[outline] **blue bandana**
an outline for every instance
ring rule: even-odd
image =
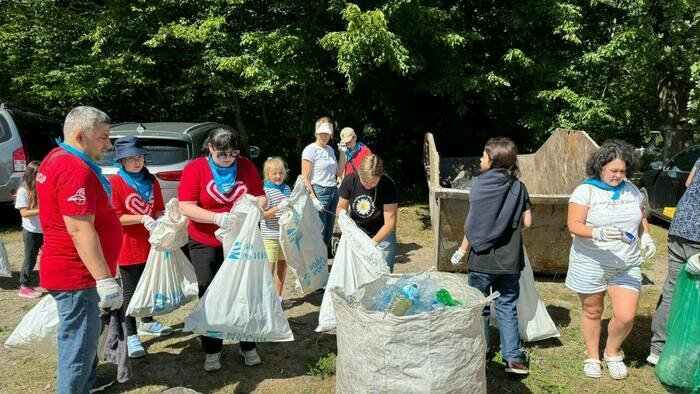
[[[623,181],[617,186],[611,186],[605,183],[599,179],[591,178],[587,178],[589,179],[584,180],[583,184],[588,184],[599,188],[606,191],[613,191],[612,200],[620,200],[621,192],[624,188],[627,182]]]
[[[153,197],[153,180],[147,175],[147,171],[145,167],[138,173],[127,172],[120,163],[116,162],[113,164],[119,169],[118,172],[122,179],[131,187],[135,190],[144,201],[148,203]]]
[[[98,165],[84,153],[65,143],[61,142],[60,137],[56,139],[56,143],[67,152],[81,159],[94,173],[97,177],[107,195],[111,204],[112,193],[111,185],[107,179],[102,173],[102,168]]]
[[[236,182],[237,174],[237,160],[229,167],[221,167],[215,164],[210,155],[208,159],[209,166],[212,173],[213,179],[218,190],[224,195],[228,194],[233,188]]]
[[[264,185],[265,188],[278,190],[281,194],[287,197],[290,195],[290,191],[288,186],[283,183],[282,183],[278,185],[268,180],[265,180]]]
[[[346,161],[350,161],[353,157],[360,149],[361,147],[365,146],[363,143],[358,141],[355,145],[355,147],[351,150],[346,151],[345,153]]]

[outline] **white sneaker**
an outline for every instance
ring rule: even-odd
[[[221,354],[220,352],[218,353],[210,354],[206,354],[205,357],[204,370],[208,372],[216,371],[220,369],[221,367],[220,356],[221,358]]]
[[[647,362],[652,365],[655,366],[657,365],[660,356],[653,353],[650,353],[646,359]]]
[[[598,360],[589,358],[584,361],[584,373],[587,377],[594,378],[601,378],[603,374],[601,362]]]
[[[253,366],[261,364],[261,360],[258,354],[257,353],[256,349],[251,349],[253,350],[247,351],[240,350],[239,353],[244,359],[244,361],[245,365],[249,366]]]
[[[623,361],[624,357],[623,355],[613,356],[608,356],[604,354],[604,358],[606,362],[606,366],[612,379],[619,380],[624,379],[628,377],[628,371],[626,366]]]

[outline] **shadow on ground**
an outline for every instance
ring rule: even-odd
[[[410,262],[410,253],[421,248],[421,245],[414,242],[408,243],[397,243],[397,254],[395,264],[405,264]]]
[[[263,362],[260,366],[246,367],[239,353],[239,345],[235,343],[225,342],[221,359],[222,367],[219,371],[208,373],[203,370],[204,355],[199,337],[182,331],[183,324],[178,324],[173,327],[178,329],[172,336],[151,338],[142,342],[147,349],[160,342],[170,342],[157,351],[141,359],[133,360],[134,375],[128,383],[114,386],[109,392],[122,392],[144,386],[186,387],[199,392],[206,393],[223,389],[230,385],[236,385],[234,392],[248,393],[255,391],[260,383],[269,379],[287,379],[308,374],[309,368],[328,353],[337,353],[335,334],[314,332],[318,322],[318,312],[314,312],[288,319],[295,336],[295,341],[276,343],[257,343],[257,350]],[[323,293],[313,293],[303,298],[295,299],[296,305],[306,302],[319,303]]]

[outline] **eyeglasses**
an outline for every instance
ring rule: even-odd
[[[126,162],[130,162],[139,161],[145,159],[143,155],[139,155],[141,156],[132,156],[123,158],[123,160],[128,161]]]
[[[218,159],[235,158],[239,156],[240,154],[240,150],[234,150],[230,151],[216,151],[216,156]]]

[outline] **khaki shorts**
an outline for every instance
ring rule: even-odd
[[[285,260],[283,252],[280,244],[278,240],[270,240],[264,239],[263,241],[267,256],[268,256],[268,263],[270,264],[272,269],[277,262],[281,260]]]

